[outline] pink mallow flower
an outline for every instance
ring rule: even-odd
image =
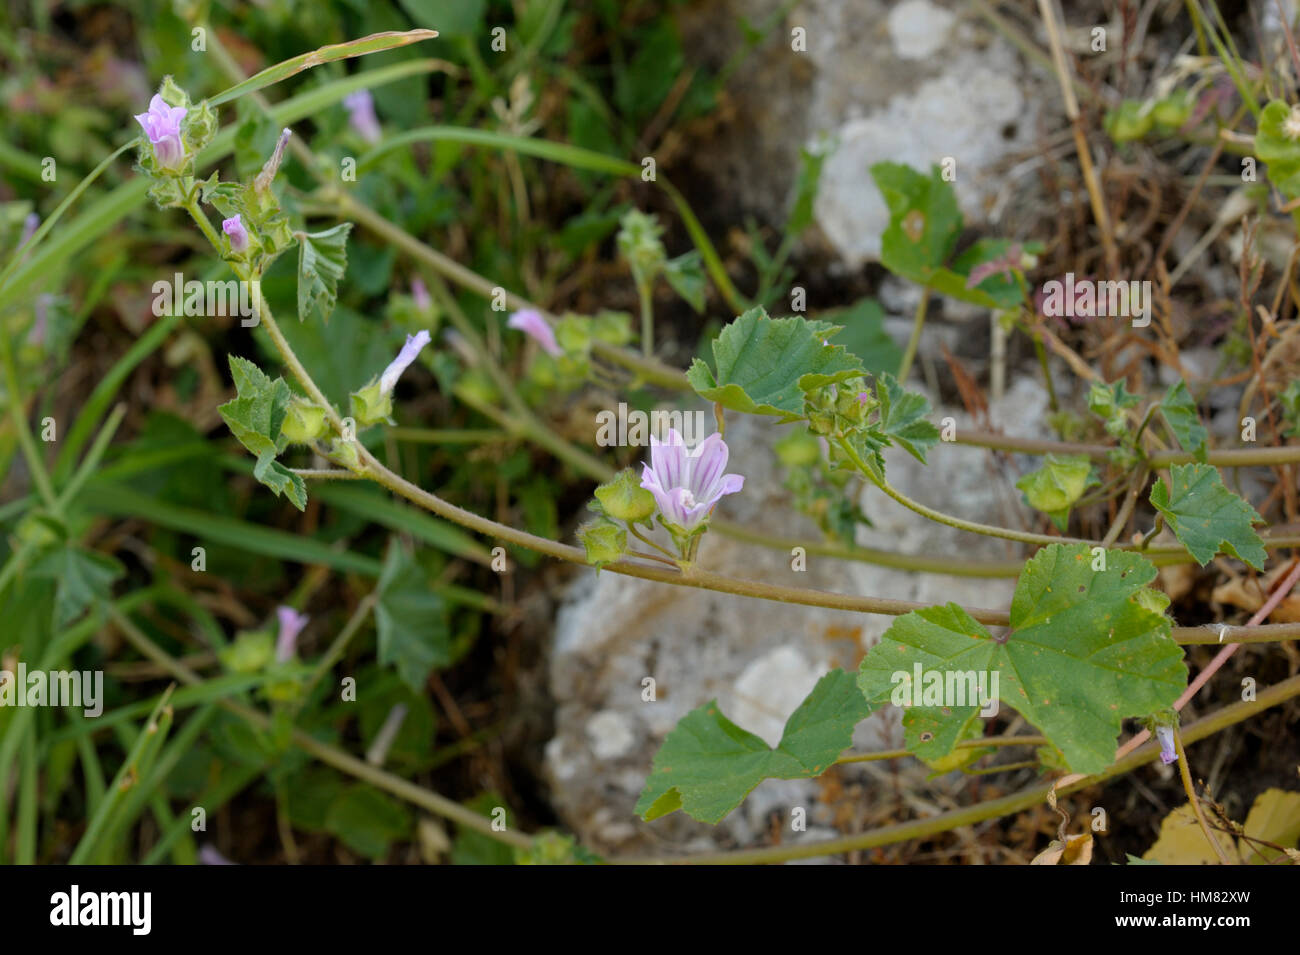
[[[1172,726],[1156,726],[1155,734],[1161,746],[1161,760],[1164,765],[1169,765],[1178,760]]]
[[[680,433],[670,428],[666,442],[651,435],[650,464],[643,464],[642,488],[652,491],[664,522],[684,532],[692,531],[707,520],[712,510],[723,496],[741,491],[745,478],[738,474],[724,474],[730,453],[720,434],[714,433],[688,452]]]
[[[384,394],[391,394],[398,380],[407,367],[414,362],[423,347],[431,341],[429,330],[420,330],[416,335],[408,335],[398,356],[389,364],[380,377],[380,391]]]
[[[154,148],[154,153],[160,167],[170,170],[178,170],[185,161],[185,152],[179,125],[188,112],[186,108],[168,106],[159,94],[155,94],[151,99],[148,111],[135,116]]]
[[[343,104],[349,112],[349,122],[354,131],[364,140],[369,143],[376,143],[383,137],[380,124],[375,112],[373,98],[368,90],[362,89],[347,95],[343,100]]]
[[[248,249],[250,243],[249,236],[240,214],[223,220],[222,229],[229,239],[231,250],[236,253],[242,253]]]
[[[290,606],[281,606],[276,609],[279,623],[279,631],[276,644],[276,662],[286,662],[294,656],[296,649],[297,638],[310,619],[307,615],[301,614]]]
[[[422,311],[429,311],[432,307],[432,299],[422,279],[417,276],[411,279],[411,289],[412,297],[417,308]]]
[[[548,322],[540,312],[534,309],[526,309],[515,312],[508,320],[507,326],[525,333],[536,341],[549,355],[556,357],[562,354],[562,350],[559,346],[553,330]]]

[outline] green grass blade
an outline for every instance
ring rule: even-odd
[[[403,32],[383,32],[343,43],[328,45],[281,62],[260,72],[208,100],[213,108],[282,81],[296,74],[326,63],[394,49],[437,37],[437,30],[417,29]]]
[[[640,165],[588,149],[538,138],[517,136],[473,128],[439,125],[412,130],[387,139],[358,160],[358,169],[363,170],[373,165],[388,153],[417,142],[446,141],[512,151],[583,170],[623,177],[639,177],[642,171]],[[734,286],[714,245],[682,194],[660,175],[655,180],[673,202],[715,285],[733,308],[742,313],[750,305]]]
[[[193,535],[209,544],[220,544],[244,552],[306,564],[320,564],[336,570],[378,577],[381,566],[379,560],[348,551],[337,551],[316,539],[190,508],[181,507],[117,486],[92,481],[79,497],[82,504],[93,512],[119,517],[138,517],[157,525]]]
[[[127,789],[133,784],[132,773],[139,773],[139,763],[151,750],[155,752],[171,723],[171,715],[167,708],[167,702],[170,696],[170,689],[159,701],[148,719],[137,735],[127,756],[109,788],[106,796],[91,819],[86,830],[69,860],[69,865],[85,864],[90,860],[116,808],[122,803]]]

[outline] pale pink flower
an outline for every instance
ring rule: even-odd
[[[175,170],[181,167],[186,158],[179,125],[187,113],[187,108],[170,106],[156,93],[150,102],[148,111],[135,116],[154,148],[154,153],[159,165],[164,169]]]
[[[250,242],[248,232],[242,222],[242,218],[239,213],[234,216],[223,220],[222,225],[223,231],[229,239],[231,250],[236,253],[242,253],[248,249]]]
[[[730,453],[720,434],[714,433],[689,452],[680,433],[671,428],[665,442],[651,435],[650,464],[643,464],[641,487],[651,491],[655,497],[663,522],[687,533],[704,523],[721,497],[741,491],[744,483],[743,475],[724,473]]]
[[[398,380],[407,367],[415,361],[422,348],[430,342],[431,338],[429,330],[421,330],[416,334],[407,336],[404,344],[397,357],[389,364],[380,377],[380,392],[386,394],[391,394]]]
[[[276,661],[285,663],[295,655],[297,638],[310,619],[307,615],[301,614],[290,606],[281,606],[276,609],[279,623],[279,630],[276,646]]]
[[[347,95],[343,100],[343,104],[349,112],[349,122],[355,132],[368,143],[378,142],[382,137],[380,124],[375,112],[373,98],[368,90],[362,89]]]
[[[562,355],[562,350],[559,346],[552,328],[544,316],[538,311],[534,309],[524,309],[514,313],[507,322],[508,327],[522,331],[535,340],[552,357]]]
[[[411,279],[411,289],[412,297],[417,308],[422,311],[429,311],[432,307],[432,300],[426,287],[422,280],[418,276]]]
[[[1163,764],[1168,765],[1178,760],[1173,729],[1170,725],[1156,726],[1155,734],[1161,745],[1161,759]]]

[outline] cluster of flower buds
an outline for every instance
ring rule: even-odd
[[[861,378],[828,385],[806,392],[804,408],[811,432],[831,438],[840,437],[860,430],[867,425],[870,415],[879,405],[878,399]]]
[[[620,220],[620,230],[617,236],[617,245],[620,253],[628,263],[638,287],[647,287],[665,266],[667,259],[660,237],[663,230],[654,217],[631,208]]]
[[[1183,89],[1174,91],[1161,99],[1144,101],[1126,99],[1105,114],[1104,125],[1106,131],[1116,143],[1130,142],[1142,139],[1152,134],[1168,136],[1181,131],[1187,126],[1192,125],[1195,97],[1190,90]]]
[[[230,672],[242,674],[265,673],[268,678],[262,687],[262,692],[270,701],[291,702],[299,698],[302,687],[303,667],[297,660],[297,640],[310,618],[289,606],[281,606],[277,609],[274,633],[270,624],[259,630],[239,633],[231,644],[219,653],[221,661]]]
[[[271,155],[251,184],[219,183],[215,175],[203,184],[202,197],[224,215],[222,229],[227,238],[231,258],[257,264],[255,271],[262,272],[272,258],[293,244],[292,230],[272,186],[284,158],[292,130],[283,130]]]
[[[507,321],[507,327],[522,332],[537,345],[541,353],[530,366],[529,373],[531,381],[543,388],[574,388],[586,381],[591,371],[591,355],[594,343],[601,342],[618,347],[627,344],[632,338],[631,317],[625,312],[603,311],[593,316],[566,314],[553,323],[538,310],[529,308],[514,312]]]

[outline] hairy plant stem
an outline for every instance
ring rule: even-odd
[[[954,749],[965,749],[1027,745],[1028,746],[1043,746],[1051,742],[1044,736],[1002,736],[960,741],[955,745]],[[910,749],[896,749],[864,754],[855,754],[836,758],[835,765],[879,761],[916,756]]]
[[[1197,821],[1205,837],[1219,858],[1221,863],[1225,865],[1231,864],[1222,847],[1212,833],[1201,806],[1191,775],[1186,752],[1178,727],[1174,726],[1173,730],[1175,746],[1178,757],[1180,778]]]
[[[648,359],[654,358],[654,328],[653,301],[649,281],[637,281],[637,291],[641,322],[641,334],[642,356]]]
[[[938,523],[964,531],[1026,543],[1048,545],[1059,543],[1095,543],[1080,539],[1037,534],[1012,530],[965,520],[937,511],[911,499],[894,488],[867,463],[847,439],[841,437],[836,439],[836,444],[862,474],[878,488],[891,498],[911,510]]]
[[[291,472],[307,480],[360,480],[364,477],[351,471],[343,469],[309,469],[291,468]]]
[[[900,383],[905,383],[917,352],[921,335],[925,321],[931,292],[929,287],[925,286],[915,312],[913,328],[899,366],[897,378]]]
[[[1022,438],[971,429],[958,431],[954,444],[1039,455],[1054,454],[1085,454],[1094,459],[1105,460],[1115,448],[1111,446],[1072,442],[1061,442]],[[1246,467],[1269,466],[1300,461],[1300,445],[1287,445],[1279,447],[1208,450],[1206,463],[1221,467]],[[1146,463],[1153,469],[1165,468],[1173,464],[1195,463],[1197,459],[1193,453],[1178,451],[1158,451],[1147,454]]]

